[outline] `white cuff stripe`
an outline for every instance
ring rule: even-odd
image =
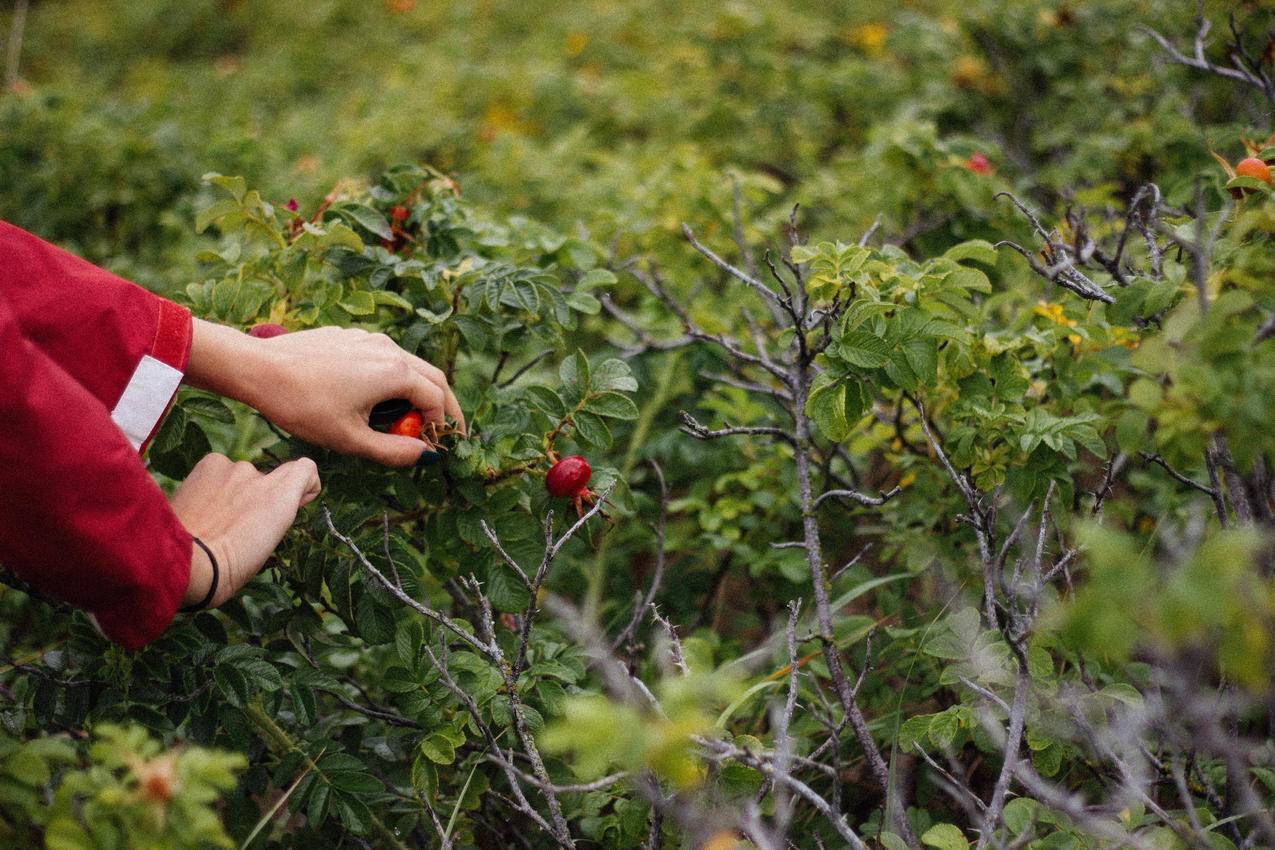
[[[183,376],[182,372],[164,362],[144,354],[112,413],[112,419],[123,432],[133,447],[139,450],[163,415],[179,386]]]

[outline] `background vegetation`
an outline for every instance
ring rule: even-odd
[[[436,470],[403,475],[320,455],[326,493],[243,597],[217,612],[179,621],[161,641],[133,656],[105,644],[83,619],[8,587],[0,593],[0,841],[19,847],[327,846],[566,847],[1275,847],[1271,664],[1275,641],[1269,426],[1275,394],[1275,209],[1261,180],[1233,181],[1222,164],[1262,150],[1274,126],[1269,3],[1089,2],[350,2],[38,0],[0,18],[15,59],[0,105],[0,216],[226,323],[354,324],[382,331],[447,369],[474,427]],[[243,408],[186,392],[149,455],[154,474],[169,484],[210,449],[268,465],[305,448]],[[549,452],[588,454],[602,501],[586,519],[543,491]]]

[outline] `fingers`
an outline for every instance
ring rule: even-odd
[[[465,421],[463,413],[443,371],[437,367],[417,357],[408,355],[408,362],[414,370],[441,390],[444,395],[444,410],[446,414],[456,420],[462,434],[465,433]]]
[[[444,390],[417,370],[408,368],[403,375],[403,384],[400,391],[420,412],[423,419],[427,421],[433,421],[443,424],[444,416],[448,411],[447,398]]]
[[[430,449],[430,445],[421,439],[411,437],[380,433],[365,428],[359,432],[351,450],[357,454],[384,465],[394,467],[405,467],[414,464],[420,459],[423,452]]]
[[[300,458],[280,465],[265,477],[284,487],[288,502],[295,502],[298,508],[310,503],[321,491],[321,483],[316,464],[310,458]]]

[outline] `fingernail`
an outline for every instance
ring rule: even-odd
[[[437,464],[441,458],[441,454],[433,450],[427,449],[421,453],[416,465],[419,467],[431,466]]]

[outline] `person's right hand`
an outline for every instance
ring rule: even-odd
[[[293,522],[299,509],[317,497],[321,486],[316,464],[306,457],[285,463],[265,474],[246,462],[233,462],[224,455],[213,453],[201,459],[171,497],[170,505],[186,529],[210,548],[219,563],[219,583],[209,607],[216,607],[234,596],[263,566]],[[198,603],[206,594],[212,578],[211,566],[204,551],[194,544],[190,578],[182,606]]]

